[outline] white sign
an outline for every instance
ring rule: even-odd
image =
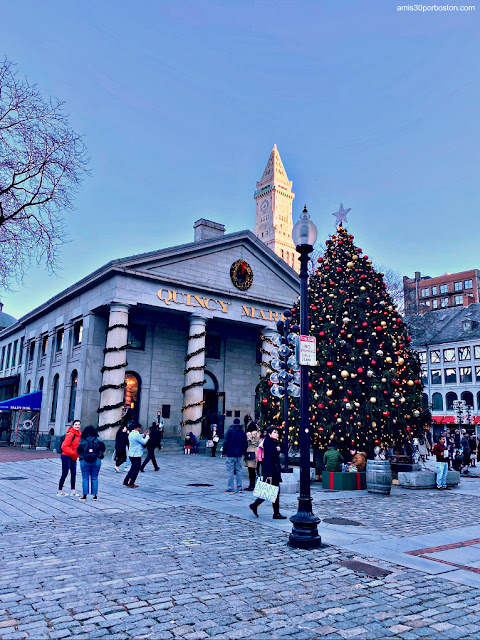
[[[308,336],[300,335],[299,346],[299,365],[315,366],[317,364],[316,351],[316,338],[313,336]]]

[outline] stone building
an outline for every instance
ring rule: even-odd
[[[465,400],[467,405],[472,407],[472,413],[475,423],[480,423],[480,304],[474,303],[467,307],[462,306],[441,310],[426,314],[405,317],[412,339],[412,347],[418,352],[422,368],[424,388],[424,398],[431,410],[434,422],[440,425],[453,423],[455,418],[453,402],[457,400]]]
[[[262,337],[273,331],[282,311],[298,299],[299,285],[297,273],[265,243],[249,230],[226,234],[223,225],[202,219],[194,225],[194,242],[110,262],[16,321],[0,333],[0,380],[14,382],[18,395],[42,389],[42,407],[39,428],[44,432],[52,429],[60,436],[74,418],[80,418],[84,424],[99,424],[106,439],[112,438],[126,408],[143,424],[150,424],[162,410],[167,435],[180,435],[181,429],[200,434],[202,415],[220,411],[230,419],[254,411],[256,388],[261,371]]]

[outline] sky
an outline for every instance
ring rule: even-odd
[[[402,0],[87,0],[76,2],[25,0],[1,5],[0,55],[16,63],[19,73],[38,85],[45,97],[51,95],[65,101],[73,129],[84,135],[92,169],[75,198],[75,212],[66,214],[69,240],[60,253],[61,269],[53,276],[41,267],[33,267],[11,292],[0,291],[5,311],[18,318],[110,260],[193,241],[193,222],[202,217],[225,224],[228,232],[253,228],[255,219],[254,191],[273,147],[276,143],[296,196],[293,206],[295,222],[306,203],[322,243],[334,230],[334,213],[342,204],[351,210],[347,223],[356,243],[378,263],[411,277],[416,270],[431,276],[479,267],[480,207],[479,173],[480,147],[480,0],[458,0],[458,5],[472,5],[477,11],[399,11]]]

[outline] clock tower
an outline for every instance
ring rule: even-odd
[[[254,195],[256,203],[256,219],[253,232],[260,239],[291,267],[299,272],[299,265],[298,256],[292,238],[293,221],[292,216],[292,204],[295,196],[292,190],[292,181],[289,181],[276,145],[274,146],[261,179],[256,185],[256,191]]]

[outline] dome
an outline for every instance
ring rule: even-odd
[[[0,331],[14,324],[17,320],[12,316],[8,314],[3,312],[3,305],[4,304],[0,303]]]

